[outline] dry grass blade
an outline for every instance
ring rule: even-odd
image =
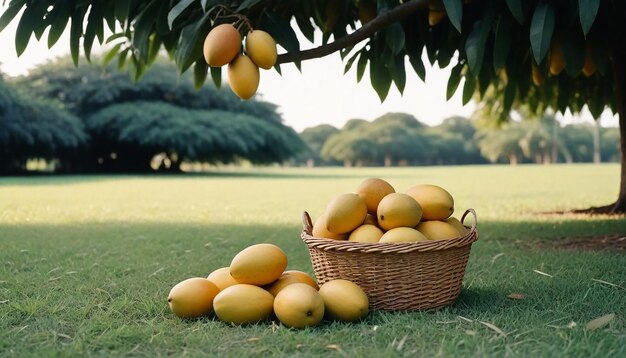
[[[482,324],[499,334],[504,337],[508,336],[507,335],[507,334],[498,327],[491,323],[482,321],[478,321]]]
[[[460,315],[457,316],[457,317],[463,320],[468,322],[473,323],[473,320],[470,319],[462,316]]]
[[[537,270],[534,270],[532,271],[541,275],[543,275],[549,277],[553,277],[553,276],[547,273]]]
[[[397,344],[396,349],[397,351],[401,351],[402,350],[407,338],[408,338],[408,335],[405,335]]]
[[[586,324],[586,329],[589,330],[594,330],[605,327],[606,326],[615,318],[615,313],[611,313],[606,315],[598,317],[590,321]]]
[[[7,300],[4,300],[0,301],[0,304],[4,304],[9,302],[8,298]]]
[[[622,286],[606,281],[597,279],[590,279],[593,281],[604,284],[609,286],[618,288],[626,290],[626,288],[625,288]]]

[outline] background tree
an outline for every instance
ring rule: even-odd
[[[82,65],[76,68],[67,58],[35,69],[30,75],[17,80],[21,87],[28,88],[31,93],[57,99],[63,103],[65,107],[83,120],[90,139],[88,149],[73,158],[83,170],[113,172],[142,172],[151,171],[151,159],[158,154],[162,164],[159,169],[178,171],[182,161],[199,161],[213,163],[227,163],[245,160],[259,164],[286,161],[300,151],[304,145],[292,129],[284,125],[273,104],[259,101],[242,102],[228,90],[219,90],[212,86],[205,86],[199,91],[195,90],[190,75],[177,76],[174,66],[157,61],[140,82],[134,83],[127,74],[119,71],[116,66]]]
[[[331,160],[327,161],[323,160],[320,154],[325,143],[329,137],[339,131],[336,127],[326,124],[320,125],[305,129],[300,134],[300,136],[306,145],[308,150],[302,152],[298,159],[307,163],[307,166],[330,164],[336,164],[336,162]]]
[[[0,173],[11,174],[26,171],[26,163],[30,159],[58,160],[57,167],[62,170],[69,170],[68,158],[85,144],[87,137],[82,124],[79,119],[61,108],[60,104],[31,96],[22,95],[0,76]]]
[[[495,88],[495,109],[505,118],[515,103],[528,103],[532,110],[541,113],[547,106],[563,112],[567,108],[578,113],[586,104],[595,117],[607,106],[619,115],[620,130],[621,172],[620,190],[615,203],[593,210],[603,212],[626,212],[626,50],[622,43],[626,30],[626,3],[618,0],[508,1],[414,0],[403,2],[395,0],[377,0],[377,17],[360,24],[358,7],[354,1],[274,2],[261,0],[231,1],[183,0],[174,2],[119,0],[112,2],[52,0],[36,1],[12,0],[8,9],[0,19],[0,30],[23,9],[16,32],[16,48],[19,56],[24,50],[32,33],[38,38],[50,26],[49,44],[54,44],[71,18],[70,42],[73,58],[77,61],[82,37],[83,48],[88,57],[96,37],[103,43],[105,25],[114,33],[111,54],[130,64],[134,77],[139,78],[162,45],[174,59],[180,71],[185,71],[193,65],[198,84],[207,76],[207,68],[201,57],[202,41],[213,25],[233,20],[227,17],[232,11],[244,15],[253,26],[268,31],[288,53],[279,56],[279,63],[302,61],[340,51],[346,62],[347,71],[356,63],[358,80],[368,66],[372,85],[383,101],[392,83],[402,92],[406,84],[405,57],[422,80],[425,75],[422,53],[426,53],[428,61],[441,67],[452,66],[447,93],[450,98],[464,78],[463,99],[468,102],[476,92],[481,97],[489,87]],[[292,23],[312,42],[316,29],[323,31],[323,46],[301,51]],[[446,19],[430,27],[428,20],[429,9],[446,11]],[[221,71],[210,70],[214,80],[219,80]],[[554,75],[548,76],[554,58]]]

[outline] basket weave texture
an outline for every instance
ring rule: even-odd
[[[461,220],[464,224],[467,215],[472,213],[473,219],[472,225],[464,236],[456,239],[406,243],[363,243],[312,237],[312,222],[308,212],[303,212],[303,230],[301,236],[309,251],[315,275],[320,284],[335,279],[347,279],[359,285],[368,296],[371,309],[394,311],[399,310],[424,310],[442,307],[453,303],[459,296],[471,246],[478,238],[476,212],[469,208],[463,215]]]

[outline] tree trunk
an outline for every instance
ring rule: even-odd
[[[604,214],[626,214],[626,61],[626,48],[623,46],[614,46],[612,50],[612,68],[614,73],[615,83],[614,91],[615,91],[617,109],[619,121],[620,141],[620,151],[621,161],[620,178],[619,193],[617,199],[614,203],[605,206],[597,207],[581,210],[576,210],[575,212],[595,213]]]

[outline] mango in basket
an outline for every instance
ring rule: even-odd
[[[459,238],[461,234],[458,229],[448,222],[436,220],[430,221],[423,221],[415,228],[430,240],[441,240]]]
[[[326,214],[324,213],[317,218],[313,226],[312,231],[312,235],[315,237],[332,239],[337,240],[344,240],[348,238],[348,234],[336,234],[328,231],[327,227],[326,218]]]
[[[413,242],[417,242],[428,241],[428,238],[416,229],[407,227],[398,227],[390,230],[385,233],[378,242],[385,243],[390,243]]]
[[[351,233],[348,239],[349,241],[358,242],[370,242],[368,243],[378,242],[383,235],[383,231],[375,225],[365,224],[360,226]]]
[[[363,223],[367,214],[367,208],[364,200],[356,194],[349,193],[347,194],[342,194],[334,198],[328,205],[325,211],[326,219],[326,229],[331,232],[337,234],[343,234],[348,233],[355,229]]]
[[[395,192],[395,189],[385,180],[378,178],[368,178],[359,185],[356,191],[357,195],[361,197],[365,202],[369,214],[376,215],[378,205],[383,198],[387,195]]]
[[[419,203],[412,197],[406,194],[398,193],[391,193],[384,197],[378,205],[377,214],[378,223],[382,229],[389,230],[398,227],[415,227],[420,221],[422,217],[422,209]]]
[[[444,220],[454,213],[454,200],[450,193],[446,190],[436,185],[428,184],[419,184],[421,185],[416,185],[407,190],[406,194],[407,194],[414,198],[420,205],[423,211],[422,220]]]

